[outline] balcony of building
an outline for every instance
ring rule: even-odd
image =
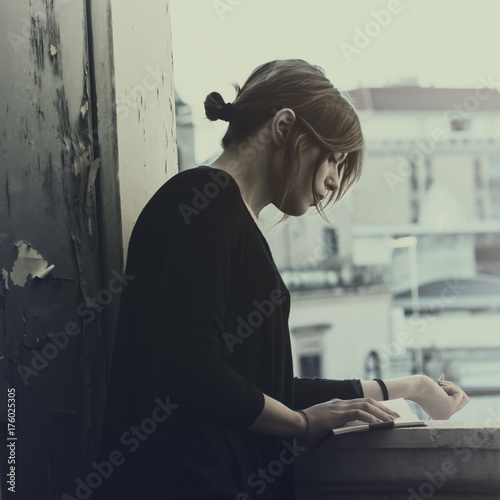
[[[420,500],[424,499],[449,500],[498,500],[500,496],[500,420],[499,409],[492,408],[488,419],[483,421],[428,421],[425,427],[404,428],[347,434],[338,436],[330,435],[319,443],[301,451],[296,463],[297,500]]]

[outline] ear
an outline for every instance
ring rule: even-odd
[[[293,110],[289,108],[284,108],[277,112],[274,116],[271,123],[271,134],[273,142],[277,147],[281,147],[284,145],[290,126],[296,121],[296,116]]]

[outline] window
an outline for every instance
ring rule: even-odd
[[[484,190],[484,182],[481,162],[479,158],[475,158],[474,163],[475,179],[476,191],[476,217],[481,220],[481,219],[485,219]]]
[[[431,159],[428,155],[425,160],[425,170],[426,174],[425,185],[426,190],[427,190],[432,186],[433,182],[432,167]]]
[[[489,161],[489,184],[491,189],[500,190],[500,156],[490,156]]]
[[[491,198],[491,218],[495,220],[500,220],[500,193],[492,193]]]
[[[295,338],[293,350],[296,354],[299,376],[309,378],[322,377],[323,362],[325,355],[328,356],[325,350],[324,341],[324,335],[331,330],[333,325],[329,323],[318,323],[301,326],[291,327],[291,333]]]
[[[321,377],[321,354],[309,354],[307,355],[301,355],[299,359],[300,365],[300,376],[308,378]]]
[[[500,156],[490,156],[488,164],[489,176],[490,199],[491,201],[491,215],[492,219],[496,220],[500,220]]]
[[[332,228],[329,227],[324,229],[325,252],[328,256],[337,255],[339,250],[338,234],[339,233]]]
[[[469,130],[470,128],[470,120],[465,118],[455,118],[450,120],[450,127],[452,131],[460,131]]]
[[[418,183],[418,179],[417,166],[414,162],[410,162],[411,170],[411,190],[414,192],[418,191],[419,186]]]
[[[419,217],[419,201],[417,197],[414,197],[411,201],[410,212],[411,222],[414,223],[418,223]]]
[[[419,175],[419,166],[414,162],[410,162],[411,171],[410,186],[411,193],[410,194],[410,217],[411,223],[418,223],[419,217],[420,206]]]

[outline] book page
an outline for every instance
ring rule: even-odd
[[[420,420],[418,416],[413,413],[410,407],[404,398],[400,398],[392,400],[384,401],[380,402],[385,406],[398,413],[400,416],[399,418],[395,419],[395,423],[402,422],[412,422]]]
[[[395,399],[386,401],[380,401],[383,405],[398,413],[400,417],[394,420],[395,426],[399,423],[412,423],[420,421],[419,417],[414,414],[404,398]],[[346,423],[343,427],[333,429],[336,433],[340,433],[339,430],[345,427],[349,428],[348,431],[354,431],[353,427],[358,427],[361,429],[367,428],[369,424],[360,420],[355,420]]]

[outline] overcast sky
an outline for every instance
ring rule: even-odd
[[[212,123],[204,118],[203,101],[210,91],[219,91],[228,102],[236,96],[230,84],[235,81],[242,85],[253,69],[260,64],[273,59],[300,58],[322,67],[335,86],[344,91],[364,86],[375,87],[398,83],[399,79],[417,77],[421,86],[452,87],[474,87],[479,86],[478,77],[492,75],[495,81],[500,81],[500,0],[210,0],[170,0],[173,38],[175,86],[182,99],[192,106],[196,133],[196,161],[202,162],[219,150],[219,141],[228,125],[220,122]]]

